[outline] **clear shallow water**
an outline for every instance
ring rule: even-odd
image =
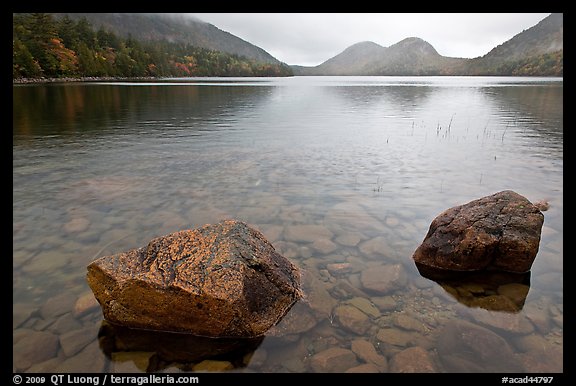
[[[15,371],[35,372],[200,371],[210,364],[203,359],[217,359],[212,370],[251,372],[375,371],[494,372],[558,372],[563,370],[563,88],[562,78],[420,77],[299,77],[291,78],[195,78],[146,83],[87,83],[13,86],[13,347]],[[180,348],[172,336],[134,336],[103,323],[99,307],[82,311],[82,300],[90,297],[85,279],[86,267],[95,257],[143,246],[153,237],[229,218],[238,218],[261,230],[280,252],[303,269],[306,295],[268,336],[230,353],[208,341],[206,350],[187,351],[186,347],[205,347],[196,340]],[[533,201],[548,200],[540,250],[529,277],[439,283],[421,276],[411,258],[434,217],[447,208],[509,188]],[[384,269],[398,273],[391,288],[374,289],[367,272]],[[489,349],[482,341],[494,342]]]

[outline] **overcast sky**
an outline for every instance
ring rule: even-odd
[[[364,41],[372,41],[386,48],[408,37],[419,37],[431,44],[442,56],[469,58],[485,55],[494,47],[508,40],[520,32],[533,26],[550,14],[548,13],[410,13],[406,14],[364,13],[197,13],[192,15],[221,29],[239,37],[265,50],[277,59],[291,65],[315,66],[338,54],[351,45]]]

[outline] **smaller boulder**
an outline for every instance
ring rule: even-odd
[[[523,273],[529,271],[538,251],[544,217],[541,210],[520,194],[507,190],[448,209],[434,219],[424,240],[413,255],[414,261],[418,264],[434,268],[457,271],[472,271],[489,269]]]

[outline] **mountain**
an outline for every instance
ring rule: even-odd
[[[445,75],[464,63],[464,60],[460,58],[451,58],[440,55],[431,44],[419,38],[411,37],[403,40],[389,47],[383,52],[381,60],[364,67],[370,75],[380,75],[384,74],[393,75]]]
[[[241,56],[260,62],[276,64],[282,63],[264,50],[238,37],[220,29],[211,24],[183,14],[157,14],[135,13],[64,13],[54,14],[57,18],[66,15],[71,19],[76,21],[85,18],[96,29],[102,28],[124,38],[130,36],[139,41],[158,41],[165,40],[169,42],[185,43],[194,46]]]
[[[367,41],[355,44],[349,47],[339,54],[318,66],[307,69],[306,67],[301,68],[304,71],[310,71],[310,73],[304,75],[353,75],[362,74],[363,68],[371,63],[380,59],[382,53],[385,48],[375,43]]]
[[[389,47],[384,47],[372,42],[363,42],[352,45],[339,54],[315,67],[291,66],[295,75],[523,75],[562,76],[563,70],[563,13],[550,15],[535,26],[523,31],[504,43],[496,47],[483,57],[472,59],[446,57],[439,54],[428,42],[416,37],[407,38]]]
[[[536,25],[516,35],[511,39],[496,47],[482,57],[471,59],[467,65],[467,74],[472,75],[557,75],[561,76],[563,72],[563,13],[552,13]]]
[[[444,57],[439,54],[428,42],[416,37],[409,37],[389,47],[384,47],[372,42],[363,42],[352,45],[336,56],[315,67],[293,67],[294,75],[444,75],[465,63],[465,59]]]

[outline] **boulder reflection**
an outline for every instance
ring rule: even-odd
[[[184,370],[192,370],[193,365],[205,360],[227,361],[235,368],[246,367],[250,360],[250,353],[254,352],[263,340],[264,336],[253,338],[213,338],[197,336],[189,334],[148,330],[133,329],[113,324],[103,320],[98,335],[100,348],[111,361],[114,368],[115,362],[123,362],[132,361],[135,367],[142,371],[152,372],[175,366]],[[216,367],[213,371],[219,371]]]
[[[523,307],[530,288],[530,272],[524,273],[493,271],[456,272],[431,268],[420,264],[415,264],[421,276],[436,282],[449,294],[459,302],[471,308],[481,308],[492,311],[498,311],[510,313],[518,313]]]

